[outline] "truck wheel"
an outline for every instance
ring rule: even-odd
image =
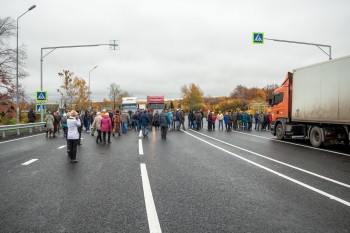
[[[278,124],[276,128],[276,135],[278,140],[282,140],[284,139],[284,135],[283,128],[282,124]]]
[[[322,132],[320,128],[316,126],[312,128],[310,132],[310,141],[312,145],[312,146],[316,147],[316,148],[321,146],[322,142]]]

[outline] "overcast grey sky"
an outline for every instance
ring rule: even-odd
[[[27,70],[31,75],[21,82],[26,88],[27,95],[34,98],[34,92],[40,89],[40,51],[42,47],[71,45],[108,43],[111,39],[119,41],[120,49],[114,52],[107,47],[100,47],[65,49],[59,49],[44,58],[43,73],[43,89],[48,91],[50,103],[59,97],[56,90],[60,83],[57,73],[67,68],[88,81],[89,72],[95,65],[99,67],[91,72],[91,98],[96,101],[108,98],[108,86],[115,81],[123,89],[141,98],[151,95],[163,95],[167,98],[181,97],[180,87],[185,84],[195,83],[199,85],[206,96],[217,96],[228,95],[239,84],[249,87],[262,87],[268,84],[282,82],[287,72],[299,67],[328,60],[327,56],[317,47],[268,41],[263,45],[252,45],[252,32],[265,32],[265,37],[332,45],[332,58],[350,55],[349,39],[350,35],[350,0],[267,0],[261,1],[211,0],[101,0],[97,1],[87,0],[0,0],[0,17],[10,16],[15,19],[33,5],[37,7],[19,19],[19,43],[27,46]],[[15,37],[13,43],[14,47],[16,43]]]

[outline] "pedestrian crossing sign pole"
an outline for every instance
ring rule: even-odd
[[[48,98],[47,91],[36,91],[36,102],[40,102],[40,103],[44,102],[48,102]]]
[[[252,36],[253,38],[252,37],[253,41],[253,44],[264,44],[264,33],[262,32],[253,32]]]
[[[44,112],[42,113],[46,112],[46,108],[44,104],[36,104],[36,111],[37,113],[41,113]]]

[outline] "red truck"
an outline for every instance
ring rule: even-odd
[[[160,112],[158,113],[162,112],[165,106],[165,103],[164,96],[147,96],[147,109],[151,111],[153,114],[156,111]]]

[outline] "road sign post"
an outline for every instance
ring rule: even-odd
[[[36,112],[38,113],[42,113],[46,112],[46,106],[45,105],[41,103],[42,104],[36,104]]]
[[[46,106],[42,104],[48,102],[48,96],[47,91],[39,90],[41,91],[36,91],[36,102],[39,102],[41,107],[40,108],[41,110],[45,108],[43,107]],[[44,111],[40,111],[41,115],[41,120],[43,123],[43,117]]]

